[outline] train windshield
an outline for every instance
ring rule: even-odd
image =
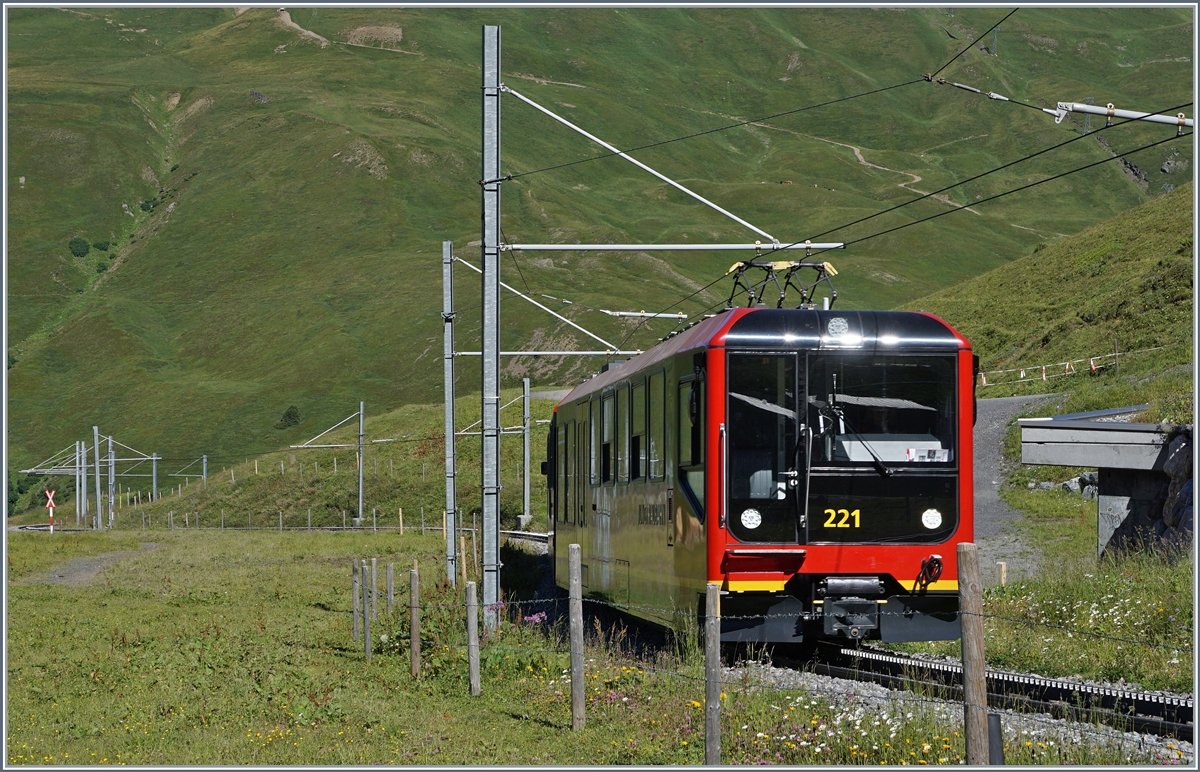
[[[956,431],[955,360],[954,356],[912,355],[865,356],[845,353],[759,354],[729,352],[726,440],[727,528],[739,541],[764,543],[837,542],[853,543],[876,542],[939,543],[958,527],[955,499]]]
[[[797,538],[797,498],[795,494],[798,480],[798,389],[797,358],[794,354],[768,355],[731,353],[729,357],[728,384],[728,463],[729,529],[741,541],[762,542],[795,542]]]
[[[918,465],[946,466],[954,461],[955,429],[954,358],[929,356],[892,356],[852,357],[842,354],[813,356],[809,361],[808,412],[813,435],[812,466],[872,466],[886,474],[897,468]]]

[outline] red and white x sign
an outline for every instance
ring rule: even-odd
[[[48,489],[44,491],[44,492],[48,499],[46,506],[46,508],[52,510],[56,508],[53,498],[56,492],[56,489]]]

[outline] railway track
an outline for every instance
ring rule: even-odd
[[[1154,693],[1140,693],[1112,686],[1010,673],[988,669],[986,673],[989,706],[1023,712],[1035,711],[1075,721],[1096,721],[1115,728],[1194,742],[1194,703],[1191,697]],[[962,668],[958,664],[925,660],[871,650],[843,648],[829,652],[816,663],[788,662],[793,666],[811,667],[815,673],[832,677],[871,682],[895,689],[925,688],[945,699],[962,700]]]

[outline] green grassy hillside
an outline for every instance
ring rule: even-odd
[[[1193,184],[1188,185],[1076,235],[1039,246],[1034,252],[1008,265],[907,305],[935,313],[951,323],[972,341],[990,386],[978,390],[981,396],[1071,390],[1073,402],[1064,412],[1151,402],[1154,419],[1192,423],[1194,267]],[[1064,362],[1080,360],[1074,375],[1066,376]],[[1041,380],[1041,365],[1049,365],[1047,382]],[[1093,375],[1090,367],[1093,356],[1099,370]],[[1027,381],[1020,381],[1020,369],[1025,369]],[[1114,347],[1125,355],[1113,357]]]
[[[372,413],[440,398],[440,242],[451,239],[466,260],[478,258],[480,25],[502,25],[504,82],[615,144],[632,147],[903,82],[935,70],[1008,11],[993,8],[937,9],[291,9],[292,29],[275,9],[13,9],[9,12],[8,451],[18,469],[90,434],[93,423],[132,446],[177,456],[262,453],[305,439],[367,402]],[[640,152],[638,157],[784,240],[802,239],[898,203],[925,192],[1078,135],[1078,115],[1058,126],[1045,114],[923,81],[853,101]],[[862,244],[835,256],[842,305],[890,308],[1006,264],[1048,238],[1077,232],[1190,179],[1191,144],[1184,139],[1129,157],[1148,177],[1143,182],[1112,164]],[[1085,98],[1162,111],[1191,99],[1191,17],[1186,9],[1023,9],[1002,26],[996,57],[989,36],[942,75],[1038,105]],[[509,241],[752,241],[749,232],[615,158],[505,182],[503,233]],[[508,254],[502,278],[516,287],[576,301],[565,313],[612,341],[645,348],[671,326],[616,321],[594,309],[659,309],[715,279],[733,260],[729,254]],[[504,99],[503,169],[514,174],[590,157],[598,149],[511,98]],[[1110,156],[1091,137],[946,195],[961,206],[1024,182]],[[511,296],[503,304],[502,348],[583,346],[578,334]],[[528,374],[539,384],[567,383],[595,369],[595,362],[505,362],[506,387]],[[947,203],[929,201],[824,237],[849,241],[946,209]],[[458,271],[459,346],[478,346],[478,282]],[[1105,131],[1110,148],[1127,149],[1170,135],[1170,128],[1138,126]],[[698,314],[729,292],[720,284],[681,308]],[[76,257],[67,247],[73,237],[111,245]],[[460,360],[460,387],[475,389],[477,365]],[[301,411],[298,426],[273,428],[289,404]]]

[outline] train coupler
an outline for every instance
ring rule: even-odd
[[[824,635],[829,636],[844,636],[851,639],[859,639],[866,638],[879,627],[878,604],[877,600],[852,597],[840,597],[838,598],[826,598],[823,604]]]

